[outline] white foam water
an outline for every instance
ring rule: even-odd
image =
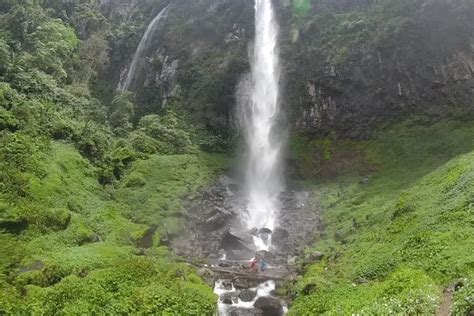
[[[134,80],[138,65],[142,58],[143,53],[147,47],[150,41],[150,37],[154,31],[155,27],[161,20],[167,16],[170,6],[171,5],[167,5],[163,10],[161,10],[148,26],[144,34],[141,39],[128,70],[127,77],[126,75],[125,80],[120,80],[117,89],[119,91],[125,91],[129,89],[132,82]]]
[[[222,303],[219,297],[218,301],[218,311],[220,316],[224,316],[227,315],[230,307],[236,308],[240,308],[251,309],[259,297],[271,296],[271,293],[275,290],[276,286],[275,281],[267,281],[254,288],[249,289],[257,292],[256,297],[252,301],[248,302],[244,302],[238,298],[238,302],[230,305]],[[222,294],[235,292],[236,290],[232,284],[232,289],[227,289],[224,285],[225,281],[220,280],[215,283],[214,292],[216,294],[220,297]],[[283,308],[284,313],[286,314],[287,310],[286,304]]]
[[[248,191],[247,223],[249,228],[257,227],[274,228],[277,211],[277,196],[282,191],[281,178],[281,166],[280,162],[281,142],[275,134],[275,127],[279,112],[279,80],[280,76],[278,50],[278,30],[271,0],[255,0],[255,39],[253,48],[250,54],[251,67],[250,94],[250,102],[245,104],[244,117],[249,155],[246,177],[246,187]],[[267,250],[269,244],[257,241],[257,246]]]
[[[278,211],[277,196],[282,191],[280,158],[281,150],[281,142],[276,135],[275,128],[279,113],[279,80],[280,76],[278,50],[278,30],[271,0],[255,0],[255,40],[253,49],[250,54],[251,70],[251,79],[247,82],[242,82],[240,87],[249,89],[241,99],[245,101],[240,104],[243,115],[246,132],[249,155],[246,177],[246,184],[248,201],[246,221],[249,228],[267,228],[273,231]],[[224,281],[220,280],[215,283],[214,292],[219,296],[218,303],[219,315],[227,315],[230,307],[251,309],[258,298],[271,295],[275,288],[275,282],[269,280],[252,289],[258,293],[252,302],[244,302],[239,299],[236,303],[228,305],[221,302],[221,295],[235,291],[234,285],[227,289]],[[258,250],[271,250],[271,233],[265,232],[254,238],[254,244]],[[284,314],[287,310],[287,306],[283,306]]]

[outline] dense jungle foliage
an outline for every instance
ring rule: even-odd
[[[233,165],[231,157],[240,138],[234,130],[231,115],[238,78],[249,69],[247,40],[253,36],[225,25],[229,15],[248,27],[251,7],[233,0],[231,9],[211,19],[198,1],[190,3],[196,18],[206,16],[199,22],[203,32],[176,23],[182,11],[170,16],[169,31],[159,37],[181,62],[176,75],[181,88],[162,105],[162,92],[144,86],[136,93],[114,91],[121,65],[128,63],[149,20],[168,1],[140,0],[139,9],[125,24],[117,12],[101,12],[95,4],[52,1],[39,4],[29,0],[0,1],[0,315],[19,314],[74,315],[156,314],[171,315],[215,315],[217,297],[189,265],[181,264],[167,246],[172,238],[181,234],[187,214],[183,213],[183,201]],[[443,290],[455,284],[463,285],[454,293],[453,314],[470,315],[474,309],[474,122],[471,104],[446,104],[450,109],[434,119],[398,111],[397,120],[383,123],[365,140],[344,139],[327,125],[323,133],[311,133],[298,127],[291,129],[287,157],[289,188],[309,190],[315,194],[315,204],[322,205],[325,227],[306,255],[319,251],[325,255],[321,262],[308,264],[303,256],[298,259],[299,277],[277,291],[291,302],[289,315],[434,315],[442,302]],[[445,12],[458,18],[456,25],[431,24],[430,14],[444,9],[422,5],[420,1],[383,1],[371,11],[337,12],[311,10],[318,1],[303,0],[283,1],[281,18],[291,15],[282,26],[282,69],[289,88],[283,96],[291,125],[308,105],[307,84],[318,67],[353,65],[374,47],[393,52],[409,41],[423,47],[451,39],[436,37],[447,28],[463,34],[473,16],[473,1],[463,0]],[[242,41],[230,41],[213,50],[219,28],[226,27],[241,37]],[[409,50],[409,62],[419,63],[415,57],[445,60],[442,47],[432,57]],[[429,40],[420,41],[420,26],[434,29]],[[472,40],[472,34],[467,34],[462,49]],[[175,33],[184,37],[182,42],[172,40]],[[157,69],[162,64],[151,58]]]
[[[91,90],[101,69],[108,61],[111,24],[93,5],[84,4],[49,7],[23,3],[16,5],[12,3],[0,6],[0,233],[1,244],[0,267],[0,314],[36,313],[43,314],[111,314],[167,312],[174,315],[194,315],[211,314],[215,307],[215,295],[194,273],[189,267],[176,263],[160,241],[180,232],[182,198],[212,179],[226,163],[222,155],[202,152],[202,148],[211,141],[204,131],[196,130],[188,124],[177,99],[163,113],[136,118],[131,94],[118,94],[106,103]]]

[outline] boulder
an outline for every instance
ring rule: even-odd
[[[274,255],[270,252],[265,250],[261,250],[256,253],[258,259],[262,259],[262,257],[265,261],[269,262],[273,261],[274,257]]]
[[[263,311],[262,316],[281,316],[285,313],[284,312],[283,308],[279,299],[272,297],[269,296],[265,297],[259,297],[254,304],[254,307]]]
[[[251,279],[244,277],[235,277],[237,278],[233,279],[233,284],[236,289],[241,290],[257,287],[262,281],[258,279]]]
[[[228,310],[228,315],[231,316],[263,316],[263,311],[259,309],[255,308],[250,308],[250,309],[239,307],[230,307]]]
[[[238,298],[244,302],[251,302],[256,297],[257,293],[258,292],[247,289],[244,289],[239,293]]]
[[[232,263],[226,260],[219,260],[218,262],[218,266],[221,267],[231,267],[233,266]]]
[[[231,280],[223,280],[222,283],[222,287],[227,290],[232,290],[233,288],[233,284]]]
[[[250,229],[248,232],[249,235],[254,236],[258,236],[258,232],[259,232],[258,228],[254,227],[255,228]]]
[[[267,228],[262,228],[257,232],[260,234],[272,234],[272,230],[271,230]]]
[[[253,241],[252,237],[244,233],[242,233],[231,228],[228,228],[224,233],[221,241],[221,245],[223,249],[230,250],[250,250],[253,245]]]
[[[221,302],[228,305],[237,304],[238,302],[238,292],[229,292],[221,294],[220,299]]]
[[[227,259],[230,260],[246,260],[249,258],[253,257],[255,253],[253,250],[249,249],[244,249],[242,250],[228,250],[227,253]]]
[[[286,241],[287,241],[289,237],[289,232],[285,229],[281,228],[277,228],[273,231],[272,238],[272,243],[276,245],[280,245]]]
[[[318,262],[320,262],[324,257],[324,256],[321,252],[317,251],[312,253],[306,258],[305,263],[308,264],[312,264]]]
[[[207,268],[199,268],[197,272],[200,277],[204,280],[204,282],[210,286],[214,286],[214,283],[216,279],[216,273],[215,273],[211,270]],[[231,287],[232,289],[232,284]]]
[[[209,216],[205,221],[204,224],[204,229],[209,232],[215,231],[220,229],[224,227],[233,217],[234,215],[233,213],[222,208],[217,208],[207,216]]]

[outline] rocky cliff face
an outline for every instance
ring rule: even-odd
[[[128,32],[118,32],[113,40],[114,46],[111,65],[105,75],[111,83],[106,89],[111,92],[120,78],[126,72],[134,51],[130,47],[137,47],[146,26],[161,9],[171,2],[168,16],[155,29],[144,56],[141,60],[133,88],[139,108],[138,115],[159,111],[174,99],[184,104],[190,113],[196,118],[196,122],[211,129],[225,130],[231,123],[231,110],[234,106],[234,91],[241,74],[245,73],[248,67],[247,54],[247,45],[253,35],[253,7],[250,2],[241,0],[202,0],[198,1],[177,0],[173,1],[159,1],[155,6],[141,3],[128,8],[128,18],[118,22]],[[112,6],[117,5],[112,2],[107,9],[113,14]],[[131,23],[142,27],[125,27]]]
[[[474,5],[469,0],[457,1],[432,0],[402,1],[366,0],[303,1],[275,0],[278,7],[281,27],[281,51],[283,63],[283,102],[293,128],[305,133],[324,135],[333,132],[341,136],[355,138],[368,138],[381,123],[417,116],[430,121],[451,115],[463,115],[473,109],[474,40],[473,35]],[[199,124],[221,132],[232,128],[236,89],[239,81],[248,70],[247,51],[253,35],[253,2],[241,0],[204,0],[196,1],[174,0],[167,18],[156,31],[141,64],[134,89],[139,107],[138,114],[157,112],[174,98],[183,103]],[[106,74],[114,85],[124,72],[147,24],[169,1],[133,3],[113,11],[113,0],[103,6],[108,10],[109,16],[122,17],[122,25],[131,24],[127,32],[118,32],[113,40],[114,46],[111,66]]]
[[[293,60],[286,70],[288,84],[286,88],[287,100],[296,127],[308,133],[326,134],[332,131],[353,138],[366,138],[371,136],[373,130],[382,123],[417,116],[430,121],[473,110],[474,63],[472,30],[473,6],[465,2],[435,1],[416,1],[411,4],[388,5],[372,4],[362,10],[343,14],[325,13],[318,14],[309,21],[293,27],[293,36],[285,51],[285,60]]]

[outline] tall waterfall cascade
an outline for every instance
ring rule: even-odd
[[[171,5],[168,5],[157,14],[155,18],[151,21],[142,37],[140,42],[134,55],[126,76],[123,80],[121,79],[116,90],[121,91],[125,91],[129,89],[136,75],[137,69],[139,67],[139,63],[143,58],[143,54],[150,42],[151,36],[156,27],[162,19],[166,17],[169,11]]]
[[[244,110],[244,122],[247,135],[247,143],[249,152],[246,179],[246,187],[248,191],[247,225],[250,229],[255,227],[273,229],[278,211],[277,195],[282,191],[281,174],[281,142],[276,135],[276,123],[279,113],[279,82],[280,76],[278,46],[278,29],[273,6],[271,0],[255,0],[255,39],[253,47],[250,53],[251,73],[249,103],[248,101]],[[257,239],[255,241],[257,248],[262,249],[268,248]]]

